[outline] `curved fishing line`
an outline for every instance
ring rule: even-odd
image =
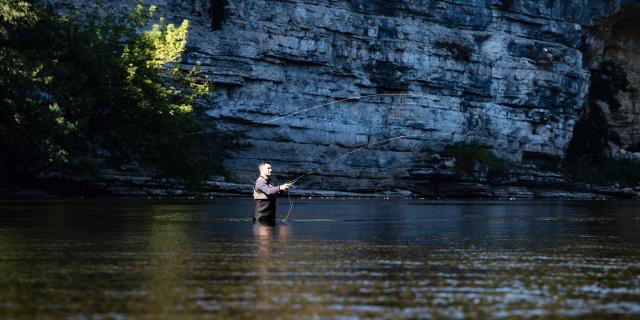
[[[339,160],[364,149],[369,149],[377,145],[385,143],[393,140],[402,139],[410,136],[404,135],[395,137],[381,140],[357,148],[332,159],[324,163],[319,167],[315,169],[297,177],[294,179],[287,182],[288,184],[292,184],[304,177],[312,174],[316,172],[321,168],[326,165],[334,161]]]
[[[323,107],[328,106],[339,103],[349,101],[360,100],[364,98],[380,96],[400,96],[422,98],[429,98],[429,96],[417,94],[388,93],[383,93],[379,94],[373,94],[358,96],[354,96],[330,102],[317,105],[294,112],[273,118],[266,121],[254,123],[253,122],[252,126],[256,126],[262,124],[269,124],[277,121],[283,119],[300,114],[316,109]],[[203,131],[190,132],[177,137],[177,138],[181,138],[185,137],[204,133],[211,132],[210,130],[201,130]]]
[[[348,101],[359,100],[370,97],[389,96],[402,97],[406,97],[429,98],[429,96],[417,94],[405,93],[382,93],[378,94],[371,94],[358,96],[354,96],[337,100],[332,102],[324,103],[287,114],[262,122],[253,125],[262,124],[268,124],[316,109]],[[400,136],[386,139],[362,146],[354,150],[344,154],[323,164],[324,165],[350,155],[363,149],[372,147],[379,144],[398,139],[414,137],[421,137],[426,135],[402,135]],[[313,173],[320,168],[310,171],[286,183],[295,183],[300,179]],[[434,136],[445,135],[454,132],[456,129],[446,133],[434,135]],[[462,121],[455,127],[462,123]]]
[[[370,148],[376,145],[388,142],[393,140],[405,138],[408,136],[403,135],[401,136],[395,137],[387,139],[377,141],[373,143],[368,144],[355,149],[340,156],[332,159],[322,164],[322,165],[315,169],[297,177],[294,179],[287,182],[287,184],[293,184],[304,177],[305,177],[314,173],[324,166],[334,161],[341,159],[350,155],[366,148]],[[290,207],[286,216],[282,221],[286,223],[286,222],[290,215],[292,210],[293,205],[293,201],[291,199],[290,194],[291,193],[287,192],[288,199],[289,201]]]
[[[318,105],[281,116],[273,118],[269,120],[259,123],[262,124],[269,124],[273,122],[293,116],[307,112],[316,109],[323,107],[328,106],[339,103],[348,101],[359,100],[365,98],[379,96],[403,96],[416,97],[429,98],[428,96],[415,94],[388,93],[383,93],[381,94],[373,94],[358,96],[354,96],[322,104]]]
[[[364,149],[369,149],[377,145],[383,144],[391,141],[396,140],[410,138],[418,138],[427,136],[426,134],[424,135],[402,135],[395,137],[390,138],[376,141],[372,143],[367,144],[352,150],[328,161],[324,163],[319,167],[311,171],[305,173],[287,182],[288,184],[292,184],[304,177],[312,174],[316,172],[321,168],[329,163],[343,158],[360,151]],[[430,137],[442,136],[454,133],[457,130],[464,120],[462,120],[456,124],[455,129],[442,133],[434,134],[433,133]]]
[[[296,182],[304,177],[308,176],[316,172],[323,167],[332,162],[344,158],[362,150],[371,148],[377,145],[379,145],[395,140],[410,138],[415,138],[424,137],[428,135],[402,135],[390,138],[376,141],[357,148],[341,155],[326,162],[317,168],[304,174],[299,176],[294,179],[286,183],[291,184]],[[439,136],[442,136],[454,133],[460,126],[464,120],[464,118],[454,126],[454,129],[443,133],[433,134],[430,136],[431,138]],[[286,223],[292,211],[293,203],[289,191],[287,194],[290,206],[290,207],[286,216],[282,221]]]

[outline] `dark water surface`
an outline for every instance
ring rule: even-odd
[[[583,202],[501,201],[448,202],[384,200],[296,200],[289,223],[272,226],[251,223],[251,199],[217,199],[208,201],[111,200],[107,201],[0,202],[0,319],[65,318],[71,319],[152,318],[257,318],[274,319],[441,318],[558,317],[576,316],[640,318],[640,202]],[[281,212],[287,213],[286,198],[278,204]]]

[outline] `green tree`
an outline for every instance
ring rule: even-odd
[[[0,149],[0,177],[6,181],[29,179],[54,171],[78,174],[96,174],[103,168],[133,165],[152,177],[177,179],[184,183],[196,183],[219,170],[224,151],[234,144],[234,139],[215,130],[215,123],[208,118],[200,101],[208,94],[211,85],[196,69],[182,69],[179,63],[186,46],[188,27],[187,19],[177,26],[160,19],[158,23],[152,24],[155,8],[139,5],[124,17],[97,9],[89,14],[59,15],[46,6],[20,1],[0,0]]]

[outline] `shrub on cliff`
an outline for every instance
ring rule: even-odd
[[[6,181],[25,179],[55,171],[79,174],[95,173],[106,167],[133,165],[144,170],[148,176],[178,179],[183,182],[199,182],[218,169],[225,146],[219,146],[232,140],[212,129],[214,124],[207,117],[199,101],[210,89],[208,82],[202,79],[196,69],[185,70],[177,66],[186,45],[188,21],[184,21],[178,26],[161,21],[150,26],[155,8],[139,5],[125,17],[97,10],[88,14],[59,15],[46,6],[24,1],[0,0],[0,131],[0,178]]]
[[[581,158],[575,158],[567,162],[566,167],[569,174],[576,180],[598,185],[609,186],[617,184],[624,187],[632,187],[640,183],[640,161],[629,159],[620,159],[600,158],[585,157]]]
[[[458,172],[463,173],[473,174],[476,165],[480,165],[486,167],[490,175],[494,175],[503,174],[509,170],[509,163],[506,161],[498,157],[488,148],[475,144],[458,143],[445,148],[443,155],[456,158],[455,167]]]

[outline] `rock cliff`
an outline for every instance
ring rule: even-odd
[[[609,119],[621,136],[622,149],[640,143],[638,97],[633,95],[633,88],[640,88],[639,46],[637,1],[548,0],[544,1],[509,0],[429,1],[240,0],[236,1],[214,0],[158,0],[145,3],[158,5],[159,13],[172,23],[188,18],[191,22],[189,45],[183,64],[198,64],[217,86],[209,100],[210,114],[219,119],[220,129],[245,133],[250,147],[236,153],[224,163],[238,183],[249,183],[255,178],[259,159],[271,160],[281,179],[291,178],[312,170],[317,172],[299,182],[308,189],[329,189],[355,192],[403,189],[431,195],[429,184],[447,173],[447,159],[436,161],[445,146],[460,142],[473,143],[491,148],[499,157],[520,163],[541,157],[564,157],[576,120],[584,113],[589,91],[591,72],[601,67],[603,61],[615,60],[625,69],[629,87],[615,89],[618,108],[609,112]],[[94,1],[58,0],[57,5],[86,9]],[[133,6],[136,2],[103,0],[100,4],[121,10]],[[344,158],[336,158],[361,146],[400,136],[407,136],[367,147]],[[506,181],[502,188],[512,188]]]

